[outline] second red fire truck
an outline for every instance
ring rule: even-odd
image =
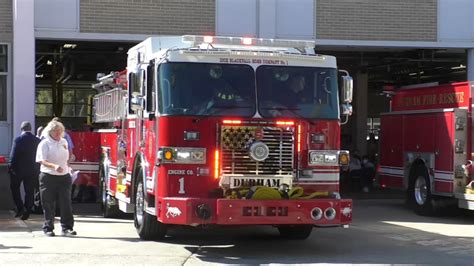
[[[474,90],[473,84],[469,82],[457,83],[419,87],[409,87],[395,91],[392,96],[391,111],[382,115],[381,122],[381,160],[380,164],[381,186],[386,187],[407,190],[407,199],[412,205],[417,213],[423,215],[433,214],[442,207],[453,202],[461,208],[474,210],[474,198],[472,177],[472,157],[474,153],[472,125],[474,117],[472,113],[472,97]]]
[[[348,226],[352,219],[352,200],[339,198],[339,166],[348,164],[348,152],[340,150],[340,126],[351,114],[352,80],[345,71],[340,76],[334,57],[314,54],[315,42],[304,41],[198,36],[149,38],[129,50],[126,71],[113,73],[100,79],[94,86],[103,91],[94,98],[93,120],[100,128],[102,155],[100,178],[104,217],[114,216],[120,211],[134,214],[134,224],[141,239],[158,239],[164,237],[170,225],[269,225],[277,227],[281,235],[289,238],[306,239],[314,226]]]

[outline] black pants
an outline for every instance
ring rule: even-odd
[[[23,212],[30,212],[32,208],[34,199],[33,182],[34,179],[37,178],[34,174],[31,176],[22,176],[10,173],[10,187],[14,203],[15,203],[18,213]],[[23,183],[25,194],[25,201],[22,200],[20,190],[21,183]]]
[[[73,229],[74,223],[74,218],[72,213],[71,194],[71,185],[72,187],[71,177],[69,174],[58,176],[42,173],[39,176],[41,199],[45,221],[43,227],[43,231],[52,231],[54,228],[55,211],[56,201],[57,199],[61,215],[60,221],[62,230]]]

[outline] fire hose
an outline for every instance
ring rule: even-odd
[[[321,197],[327,197],[331,196],[331,193],[326,191],[318,191],[305,195],[303,187],[294,187],[288,190],[272,188],[273,187],[257,186],[252,186],[254,187],[239,189],[241,190],[232,190],[228,196],[227,194],[227,199],[253,199],[257,200],[274,199],[311,199]]]

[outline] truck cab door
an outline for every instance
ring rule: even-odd
[[[130,159],[133,159],[134,155],[144,146],[144,126],[143,119],[144,115],[145,99],[144,95],[145,79],[146,75],[145,70],[139,68],[135,71],[129,73],[128,77],[129,81],[128,88],[128,98],[129,126],[128,131],[129,129],[130,142]]]

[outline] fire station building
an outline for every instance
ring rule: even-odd
[[[354,114],[342,130],[343,149],[358,148],[363,154],[368,133],[377,133],[380,113],[389,110],[389,101],[381,92],[386,89],[415,84],[474,80],[474,18],[471,14],[474,9],[474,1],[466,0],[219,0],[0,0],[0,155],[8,155],[13,137],[18,135],[21,121],[30,120],[38,126],[43,125],[54,115],[61,116],[67,127],[74,130],[81,130],[88,120],[88,97],[96,93],[90,85],[95,82],[97,73],[107,73],[124,69],[126,64],[127,49],[150,36],[185,35],[202,35],[243,36],[265,38],[317,40],[316,53],[336,55],[339,68],[348,70],[354,78]]]

